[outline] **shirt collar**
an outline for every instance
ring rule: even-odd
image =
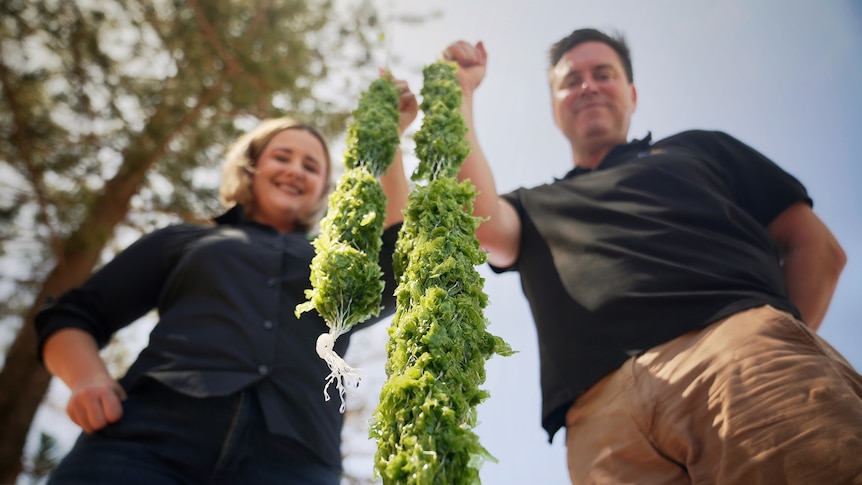
[[[256,226],[270,231],[277,232],[272,226],[260,223],[247,217],[246,217],[243,205],[237,204],[223,213],[213,218],[213,221],[218,225],[230,225],[239,226],[241,225]],[[290,232],[287,234],[296,233],[307,236],[306,232],[298,228]]]
[[[561,178],[556,180],[562,180],[574,177],[581,174],[604,168],[607,166],[607,161],[614,158],[620,154],[634,149],[641,150],[648,148],[651,144],[651,132],[648,132],[646,136],[642,139],[634,139],[628,143],[615,146],[596,168],[588,168],[576,166],[568,172]]]
[[[237,225],[247,223],[250,221],[244,215],[244,211],[242,205],[236,204],[223,213],[213,218],[217,225]]]

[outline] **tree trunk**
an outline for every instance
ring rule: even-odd
[[[4,369],[0,374],[0,416],[3,416],[3,431],[0,435],[0,483],[14,484],[22,469],[21,456],[27,434],[36,411],[49,385],[51,377],[36,357],[36,333],[29,315],[7,355]]]
[[[0,436],[0,483],[14,483],[22,470],[21,456],[32,421],[50,383],[51,376],[37,358],[37,336],[33,322],[47,295],[56,296],[82,283],[89,275],[98,260],[99,255],[105,244],[106,240],[82,252],[67,256],[52,270],[34,304],[25,316],[23,325],[7,354],[5,366],[0,374],[0,414],[4,431]],[[81,227],[93,227],[92,222]],[[112,224],[106,220],[103,224]]]
[[[113,179],[83,224],[65,243],[65,253],[47,278],[39,295],[25,317],[23,325],[9,351],[4,368],[0,373],[0,427],[4,430],[0,437],[0,483],[14,483],[22,470],[21,458],[29,429],[36,412],[49,386],[51,377],[37,357],[37,337],[33,321],[47,296],[58,296],[85,281],[98,261],[99,256],[117,225],[127,213],[130,200],[150,165],[140,164],[136,172],[128,173],[121,180]]]

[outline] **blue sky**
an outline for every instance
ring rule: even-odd
[[[444,17],[420,26],[392,27],[387,37],[393,57],[401,58],[394,75],[408,79],[415,92],[421,87],[421,77],[415,70],[436,59],[442,49],[454,40],[484,41],[489,53],[488,73],[476,96],[476,130],[502,191],[549,181],[572,167],[568,144],[552,123],[546,75],[547,47],[576,28],[588,26],[624,32],[631,46],[639,101],[629,136],[640,138],[650,131],[656,139],[690,128],[717,129],[732,134],[767,155],[805,184],[814,200],[816,212],[835,233],[850,258],[820,333],[859,370],[862,366],[862,204],[856,184],[862,179],[859,155],[862,151],[862,61],[862,2],[853,0],[821,2],[799,0],[651,1],[476,0],[458,1],[378,0],[382,7],[418,13],[441,9]],[[566,484],[564,432],[550,446],[540,426],[538,360],[535,330],[516,275],[495,275],[482,267],[491,303],[486,313],[494,333],[503,337],[520,352],[509,358],[496,357],[487,363],[489,399],[480,406],[477,433],[499,463],[485,463],[481,473],[484,484]],[[366,368],[372,389],[376,369]],[[381,334],[383,327],[368,331]]]

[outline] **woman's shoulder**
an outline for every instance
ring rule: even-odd
[[[130,248],[135,247],[163,248],[163,249],[183,247],[189,243],[215,231],[218,230],[218,224],[203,222],[181,222],[168,225],[154,230],[144,235],[131,245]]]

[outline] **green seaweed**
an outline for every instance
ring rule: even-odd
[[[394,264],[399,283],[396,291],[397,307],[389,333],[386,368],[387,378],[371,423],[370,435],[378,441],[374,468],[385,485],[479,484],[479,467],[484,460],[494,460],[472,430],[476,424],[476,406],[489,395],[479,387],[485,380],[484,362],[494,354],[509,355],[513,352],[502,339],[488,333],[484,310],[489,300],[483,289],[484,281],[475,268],[487,260],[474,234],[480,220],[472,215],[475,187],[467,181],[459,183],[455,177],[469,150],[464,138],[466,128],[460,112],[460,89],[452,63],[438,62],[424,68],[423,101],[424,121],[415,138],[420,162],[412,178],[425,182],[410,193],[396,249]]]
[[[296,317],[307,311],[316,310],[330,328],[329,337],[318,341],[318,353],[326,362],[332,372],[327,378],[324,394],[329,400],[327,389],[331,383],[336,382],[344,407],[344,392],[348,383],[358,380],[358,375],[331,349],[335,339],[355,325],[373,316],[379,315],[384,287],[379,260],[386,209],[386,198],[378,178],[392,163],[399,140],[398,90],[390,78],[378,78],[362,94],[348,130],[345,170],[328,199],[328,210],[320,224],[320,232],[313,242],[315,254],[310,266],[310,288],[305,291],[306,301],[295,308]]]

